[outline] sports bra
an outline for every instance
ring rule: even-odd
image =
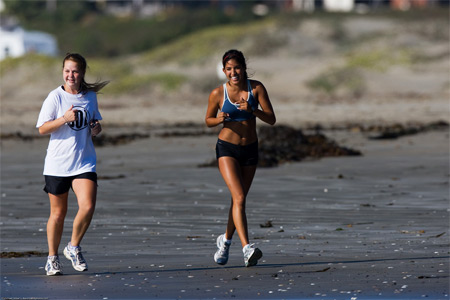
[[[224,120],[227,121],[238,121],[236,122],[248,120],[256,118],[253,114],[246,111],[242,111],[238,109],[238,104],[230,101],[227,90],[226,83],[223,85],[224,93],[224,98],[222,106],[221,111],[229,114],[229,117]],[[257,109],[258,103],[253,94],[250,82],[251,81],[247,80],[248,86],[248,96],[247,101],[253,111]]]

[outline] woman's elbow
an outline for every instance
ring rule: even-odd
[[[274,125],[276,122],[276,118],[274,114],[271,119],[270,117],[270,119],[268,123],[270,125]]]
[[[46,130],[44,126],[42,126],[38,128],[39,134],[42,135],[46,135],[50,133],[48,130]]]
[[[211,120],[210,118],[206,118],[205,121],[205,123],[208,128],[214,127],[215,125]]]

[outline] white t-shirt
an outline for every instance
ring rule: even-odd
[[[60,86],[49,93],[42,106],[37,123],[36,127],[39,128],[46,122],[54,120],[63,116],[66,111],[73,105],[73,109],[77,111],[77,121],[66,123],[51,134],[46,156],[43,174],[53,176],[65,177],[78,175],[82,173],[96,171],[96,152],[92,141],[90,123],[94,119],[101,120],[102,118],[98,110],[97,95],[94,91],[90,91],[85,94],[78,94],[74,95],[67,92]]]

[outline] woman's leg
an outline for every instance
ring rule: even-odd
[[[248,234],[247,221],[245,209],[246,196],[249,190],[256,170],[256,166],[241,167],[234,158],[225,156],[219,158],[218,162],[220,171],[230,191],[232,197],[232,201],[229,213],[226,235],[227,240],[231,238],[235,230],[237,230],[239,236],[243,247],[248,244]]]
[[[82,178],[78,178],[73,180],[72,187],[77,198],[79,208],[73,224],[73,229],[71,241],[71,246],[79,246],[83,237],[87,230],[94,214],[95,209],[97,188],[97,183],[89,179]]]
[[[241,167],[241,172],[242,180],[244,191],[245,199],[247,196],[250,188],[255,174],[256,169],[256,165],[254,166],[245,166]],[[233,199],[231,199],[231,201],[228,220],[226,233],[225,237],[228,239],[231,239],[236,229],[234,225],[232,211],[233,213]]]
[[[67,193],[56,195],[48,193],[50,202],[50,215],[47,224],[47,236],[49,252],[49,256],[54,256],[58,255],[58,250],[61,240],[64,226],[64,222],[67,211],[67,207],[68,191]]]

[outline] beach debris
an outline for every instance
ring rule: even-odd
[[[406,230],[401,230],[400,232],[403,234],[420,234],[418,235],[425,233],[425,230],[410,231]]]
[[[259,159],[258,166],[263,167],[275,167],[282,163],[293,162],[299,162],[307,158],[316,159],[324,157],[347,156],[359,156],[363,154],[360,151],[340,146],[334,141],[329,139],[321,133],[305,134],[299,129],[284,125],[277,126],[263,126],[259,128]],[[217,167],[217,160],[214,159],[209,162],[199,165],[199,167]]]
[[[328,267],[320,270],[314,271],[317,272],[325,272],[331,269],[331,267]]]
[[[265,126],[259,127],[259,166],[264,167],[273,167],[286,162],[298,162],[308,158],[318,159],[323,157],[342,156],[357,156],[362,155],[360,151],[340,146],[334,141],[329,139],[321,133],[305,134],[300,130],[289,126],[282,125],[273,127]]]
[[[374,205],[367,203],[363,203],[365,204],[360,204],[361,207],[376,207],[376,205]]]
[[[435,236],[431,236],[430,238],[438,238],[446,234],[446,232],[443,232]]]
[[[24,141],[31,141],[36,138],[45,138],[45,135],[41,135],[37,136],[33,135],[25,134],[19,131],[12,133],[1,133],[0,136],[1,140],[14,139],[18,139]]]
[[[28,257],[35,256],[42,257],[47,256],[47,254],[42,252],[36,251],[27,251],[23,252],[1,252],[0,257],[1,258],[11,258]]]
[[[374,126],[376,127],[366,129],[366,131],[373,131],[378,133],[375,135],[369,136],[369,139],[377,140],[392,139],[396,139],[403,136],[411,135],[433,130],[448,130],[449,126],[448,122],[444,121],[439,121],[426,124],[411,124],[407,125],[399,124],[395,124],[387,126]]]
[[[217,133],[216,132],[204,129],[200,129],[202,130],[180,130],[168,131],[161,133],[156,134],[157,136],[162,138],[177,137],[191,137],[204,136],[217,135]]]
[[[273,227],[272,221],[268,220],[270,221],[266,221],[264,224],[260,224],[260,228],[269,228]]]
[[[148,138],[151,136],[149,134],[133,133],[122,134],[116,135],[111,135],[104,133],[103,133],[98,136],[96,136],[93,140],[95,146],[100,147],[113,145],[111,146],[121,145],[129,143],[138,139],[143,139]]]
[[[99,175],[98,178],[100,180],[106,180],[121,179],[126,177],[125,175],[121,174],[117,175]]]

